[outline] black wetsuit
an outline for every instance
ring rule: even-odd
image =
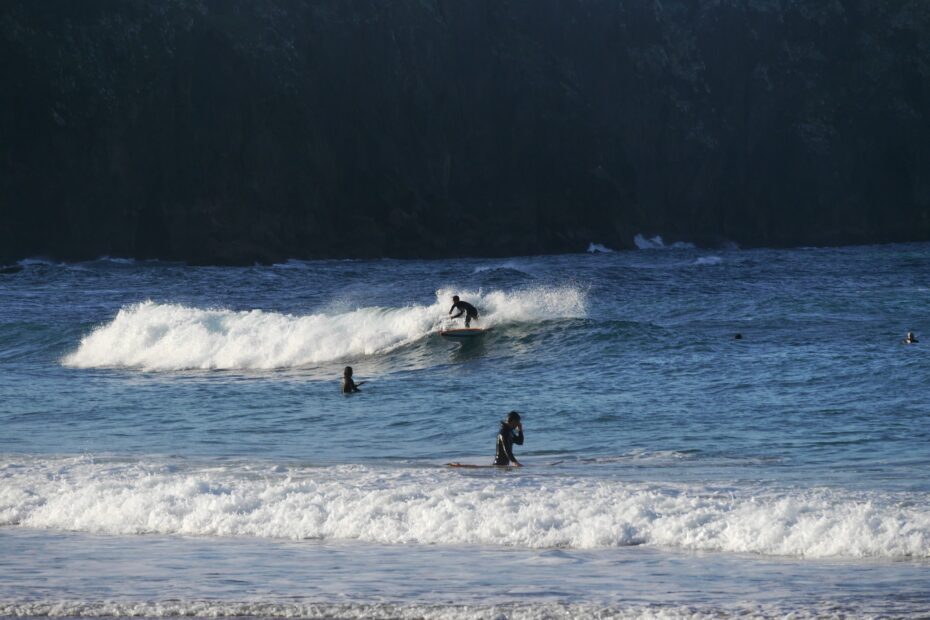
[[[353,379],[350,377],[343,377],[342,382],[342,393],[346,394],[350,393],[359,392],[359,390]]]
[[[461,300],[454,303],[449,312],[451,314],[452,311],[458,309],[459,313],[451,317],[454,319],[460,317],[463,313],[466,315],[465,322],[466,327],[470,327],[470,322],[474,317],[474,319],[478,318],[478,311],[474,306],[467,302]]]
[[[510,429],[503,421],[497,439],[495,459],[493,465],[504,466],[516,461],[513,455],[512,448],[513,444],[523,445],[524,441],[524,434],[518,429]]]

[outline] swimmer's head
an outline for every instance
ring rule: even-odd
[[[507,414],[505,421],[510,425],[514,425],[520,422],[521,418],[520,414],[516,411],[512,411]]]
[[[455,295],[452,298],[453,301],[455,302],[459,302],[460,300],[459,296]]]
[[[353,372],[353,370],[351,366],[346,366],[344,370],[344,376],[348,377],[352,376]]]

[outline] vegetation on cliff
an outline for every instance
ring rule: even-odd
[[[583,250],[592,241],[627,248],[638,231],[707,244],[774,245],[840,244],[930,239],[930,4],[923,0],[299,0],[5,0],[0,12],[0,257],[91,258],[102,254],[244,264],[293,257],[509,255]]]

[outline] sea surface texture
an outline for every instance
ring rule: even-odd
[[[21,272],[0,275],[0,616],[411,618],[926,618],[930,592],[930,244],[827,249],[705,251],[644,240],[639,251],[615,252],[594,244],[586,254],[488,260],[291,262],[267,267],[227,268],[107,259],[71,265],[25,260]],[[453,469],[445,463],[490,464],[500,419],[511,409],[522,412],[527,441],[514,450],[526,467]],[[455,293],[478,307],[485,336],[463,343],[440,338]],[[362,392],[343,396],[338,383],[345,365],[352,365]],[[901,342],[909,330],[922,342]]]

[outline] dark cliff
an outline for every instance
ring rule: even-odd
[[[106,254],[218,263],[310,257],[509,255],[583,250],[590,241],[627,248],[638,231],[710,244],[731,240],[742,245],[839,244],[930,239],[930,4],[924,0],[396,0],[85,0],[4,0],[0,10],[0,258],[45,255],[78,259]]]

